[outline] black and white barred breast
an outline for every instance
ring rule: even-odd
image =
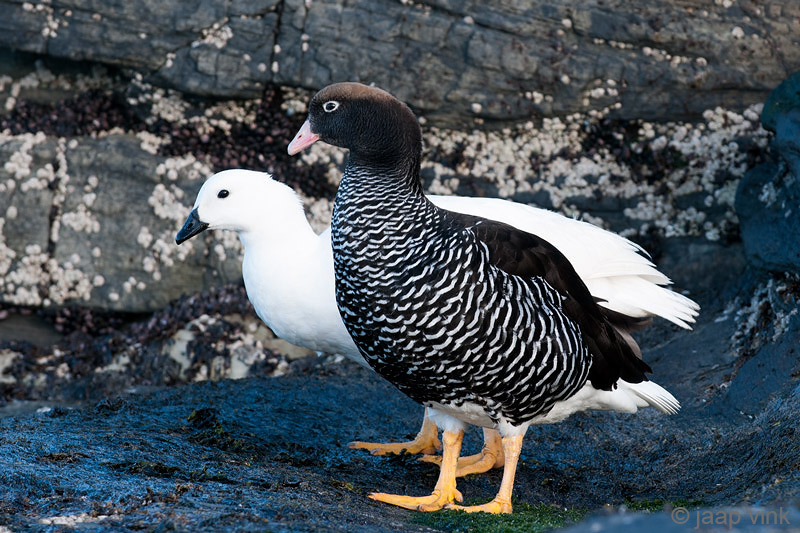
[[[464,225],[464,216],[435,208],[427,199],[390,180],[372,180],[351,167],[342,181],[334,205],[332,232],[337,301],[343,321],[364,357],[374,369],[411,398],[423,404],[437,403],[457,407],[467,402],[481,406],[495,422],[503,418],[516,426],[547,412],[557,402],[575,394],[586,383],[592,358],[578,327],[562,310],[562,296],[542,277],[522,277],[505,272],[493,263],[488,246],[476,236],[475,228],[484,222],[479,219]],[[355,181],[371,183],[366,192]]]

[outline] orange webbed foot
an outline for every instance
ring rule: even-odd
[[[495,498],[495,499],[485,504],[472,506],[461,506],[452,504],[445,506],[446,509],[453,510],[461,510],[470,513],[479,512],[483,512],[495,514],[507,514],[512,513],[512,506],[511,502]]]
[[[373,493],[369,494],[369,498],[375,500],[413,510],[427,512],[439,510],[447,505],[463,501],[463,495],[453,486],[452,489],[444,490],[435,489],[430,496],[417,497],[380,493]]]
[[[442,445],[438,437],[438,430],[434,424],[426,416],[423,421],[423,425],[417,435],[412,441],[396,443],[380,443],[356,441],[348,444],[349,448],[354,449],[364,449],[369,451],[373,455],[379,456],[388,455],[413,454],[433,454],[442,449]]]

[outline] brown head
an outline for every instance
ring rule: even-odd
[[[319,140],[351,150],[351,160],[389,164],[397,160],[418,161],[421,153],[421,132],[415,116],[409,108],[386,91],[357,83],[338,83],[323,88],[312,99],[309,105],[308,119],[288,147],[289,154],[294,155]]]

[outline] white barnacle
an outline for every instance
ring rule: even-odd
[[[142,258],[142,267],[145,272],[150,273],[154,273],[156,270],[156,261],[154,257],[149,255]]]
[[[196,47],[202,44],[208,44],[212,45],[218,49],[222,49],[233,36],[233,30],[227,25],[228,19],[226,18],[221,21],[216,22],[209,28],[205,28],[201,30],[201,38],[191,43],[191,47]]]
[[[95,201],[97,196],[96,193],[90,192],[91,193],[87,193],[82,196],[82,203],[88,207],[92,207]]]
[[[137,237],[137,241],[141,246],[145,248],[149,248],[153,240],[153,236],[152,235],[147,227],[143,226],[140,231]]]
[[[79,204],[76,210],[62,214],[60,222],[78,232],[93,233],[98,233],[100,230],[100,224],[95,215],[89,212],[85,204]]]

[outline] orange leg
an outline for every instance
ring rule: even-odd
[[[479,454],[459,458],[456,471],[456,477],[462,477],[471,474],[483,473],[495,468],[501,468],[504,464],[504,455],[500,436],[496,430],[492,429],[484,428],[484,446]],[[436,455],[424,455],[418,460],[441,465],[442,460],[441,457]]]
[[[449,509],[457,509],[469,512],[508,513],[512,512],[511,496],[512,492],[516,469],[524,435],[517,436],[507,437],[502,438],[502,445],[505,456],[504,472],[499,492],[493,500],[485,504],[481,505],[463,507],[451,504],[446,507]]]
[[[349,443],[349,448],[354,449],[364,449],[369,450],[372,455],[409,454],[432,454],[441,449],[442,446],[438,438],[438,430],[435,424],[428,419],[427,414],[424,417],[422,426],[414,440],[408,442],[394,443],[380,443],[364,442],[358,441]]]
[[[423,497],[415,497],[382,493],[372,493],[368,496],[374,500],[380,501],[409,509],[421,511],[435,511],[455,501],[462,502],[463,498],[461,494],[456,488],[456,479],[455,472],[463,438],[463,431],[453,432],[445,431],[443,435],[443,458],[439,478],[431,495]]]

